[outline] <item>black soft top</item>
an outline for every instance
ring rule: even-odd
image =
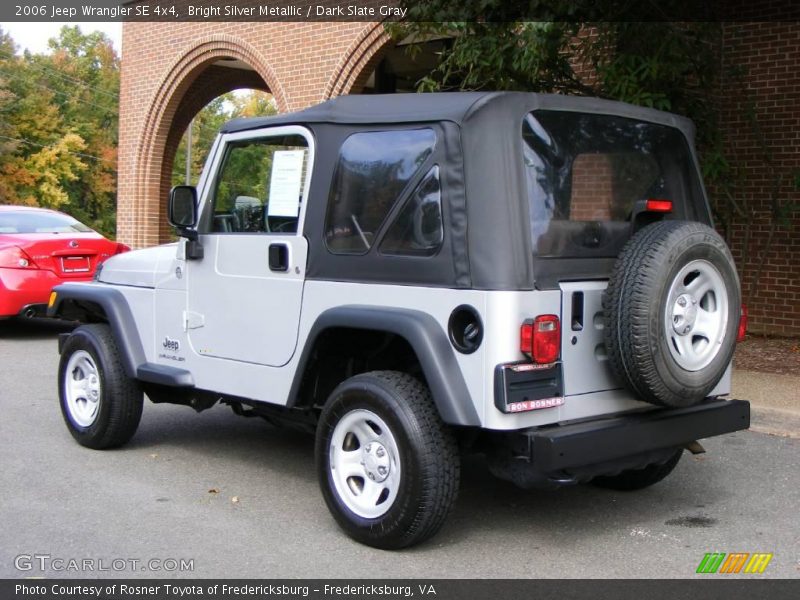
[[[341,145],[348,136],[358,132],[423,124],[435,130],[442,141],[425,164],[440,164],[448,232],[439,254],[429,258],[383,255],[374,250],[363,256],[337,255],[327,251],[324,244],[310,244],[306,276],[311,279],[375,281],[397,284],[432,285],[457,288],[523,290],[543,284],[531,250],[529,203],[521,134],[523,119],[529,112],[539,110],[579,112],[629,118],[678,128],[693,147],[694,129],[689,119],[655,110],[597,98],[515,92],[455,92],[435,93],[342,96],[298,112],[266,117],[232,120],[221,129],[225,134],[285,125],[308,126],[315,136],[317,150],[304,231],[307,239],[322,239],[326,210]],[[569,270],[576,278],[603,278],[610,271],[613,261],[604,266],[596,259],[583,259]]]
[[[508,118],[509,108],[524,106],[526,111],[540,109],[609,114],[669,125],[681,129],[689,138],[693,138],[693,128],[690,120],[669,113],[598,98],[516,92],[449,92],[445,93],[419,93],[341,96],[300,111],[265,117],[235,119],[224,125],[221,132],[228,133],[257,129],[270,126],[310,123],[328,123],[357,125],[449,121],[462,125],[478,113],[492,113],[500,122]]]

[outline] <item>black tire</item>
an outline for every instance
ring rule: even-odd
[[[680,221],[663,221],[645,227],[630,240],[618,258],[603,299],[605,344],[613,373],[639,398],[653,404],[674,407],[690,406],[707,397],[725,373],[734,353],[741,304],[739,281],[732,257],[724,241],[713,229],[700,223]],[[693,280],[701,281],[700,276],[716,283],[716,288],[696,298],[688,292]],[[712,336],[694,336],[702,315],[710,315],[718,321]],[[688,302],[687,315],[676,316],[677,302]],[[704,303],[721,312],[699,312]]]
[[[388,371],[376,371],[355,376],[345,381],[333,391],[322,413],[316,435],[316,461],[319,481],[325,502],[340,527],[352,538],[367,545],[384,549],[398,549],[422,542],[435,534],[443,524],[457,496],[460,467],[458,448],[452,432],[440,419],[428,388],[410,375]],[[365,496],[367,489],[368,464],[361,462],[360,473],[347,479],[349,486],[342,492],[338,491],[332,464],[334,453],[346,451],[332,442],[340,437],[351,420],[357,423],[359,419],[368,419],[373,437],[347,433],[344,438],[363,461],[368,448],[371,452],[376,447],[386,449],[386,481],[374,482],[374,490],[386,485],[377,497],[378,501],[364,510],[383,513],[367,516],[357,514],[359,498],[356,494],[359,477]],[[379,425],[378,419],[389,429],[390,442]],[[343,486],[344,476],[337,485]]]
[[[128,377],[124,371],[117,346],[109,327],[104,324],[91,324],[77,327],[65,342],[59,363],[59,398],[63,418],[74,439],[82,445],[94,449],[106,449],[120,446],[129,441],[136,431],[141,417],[143,405],[143,393],[137,381]],[[97,399],[95,410],[81,410],[81,406],[90,406],[90,400],[77,398],[80,394],[71,393],[69,386],[78,380],[95,382],[97,393],[92,395]],[[86,391],[87,398],[92,392]],[[93,374],[97,379],[90,379]]]
[[[613,476],[600,476],[591,480],[591,484],[603,488],[624,491],[633,491],[645,488],[655,484],[667,477],[676,467],[682,455],[683,450],[679,449],[666,462],[658,464],[651,464],[641,469],[628,470]]]

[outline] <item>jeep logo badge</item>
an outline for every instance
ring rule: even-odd
[[[162,344],[165,349],[175,352],[179,351],[180,347],[180,344],[178,340],[174,340],[169,338],[170,337],[165,337],[163,344]]]

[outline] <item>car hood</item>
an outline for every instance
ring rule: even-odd
[[[152,288],[156,287],[156,283],[164,278],[171,270],[176,257],[177,243],[164,245],[127,252],[113,257],[106,261],[97,279],[104,283]]]

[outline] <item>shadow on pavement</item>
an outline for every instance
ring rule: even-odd
[[[14,319],[0,320],[0,339],[42,339],[52,337],[56,337],[59,333],[68,332],[75,328],[78,323],[45,318],[34,318],[30,319],[12,318]]]

